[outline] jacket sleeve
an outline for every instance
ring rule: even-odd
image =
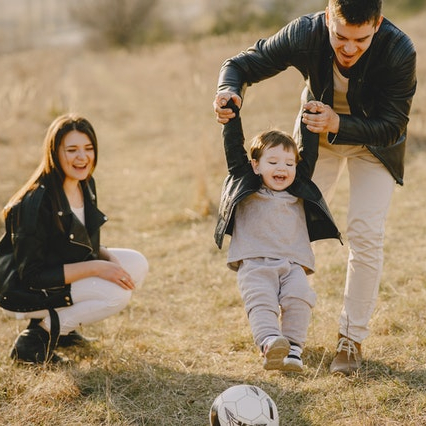
[[[314,133],[308,130],[305,124],[301,120],[302,118],[300,113],[297,120],[300,121],[296,127],[298,134],[294,135],[295,139],[298,144],[299,152],[301,159],[297,165],[297,174],[310,179],[313,175],[315,169],[315,165],[318,158],[319,140],[319,134]]]
[[[224,124],[222,134],[224,143],[224,147],[228,170],[229,174],[236,176],[239,176],[245,173],[250,166],[246,150],[245,151],[244,144],[245,139],[243,132],[241,118],[239,113],[239,109],[231,99],[224,108],[231,108],[236,115],[235,118],[231,119],[228,123]]]
[[[267,38],[260,39],[252,46],[238,54],[228,59],[223,63],[219,74],[218,85],[218,91],[227,90],[234,92],[243,98],[246,87],[274,76],[292,66],[299,70],[305,79],[307,78],[307,62],[315,60],[315,56],[308,56],[306,51],[319,51],[315,44],[322,35],[314,32],[313,25],[313,15],[306,15],[290,22],[279,31]]]
[[[285,56],[286,47],[284,43],[277,43],[280,39],[277,34],[275,38],[259,40],[255,45],[235,56],[225,61],[222,66],[220,71],[218,85],[218,91],[223,90],[228,90],[234,92],[243,98],[246,87],[271,77],[286,69],[291,64],[281,61]],[[279,63],[274,62],[275,58],[280,59]]]
[[[64,286],[65,284],[63,265],[47,265],[46,260],[49,249],[49,237],[54,227],[51,220],[51,215],[45,204],[46,198],[41,199],[33,193],[22,200],[14,216],[14,232],[12,237],[13,249],[19,277],[24,287],[31,288],[45,289]]]

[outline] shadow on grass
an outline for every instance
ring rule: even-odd
[[[426,388],[426,376],[423,369],[404,371],[381,362],[367,359],[358,373],[348,377],[331,376],[328,370],[333,354],[330,350],[321,346],[307,347],[305,352],[306,372],[300,375],[282,375],[277,372],[266,374],[255,366],[253,370],[243,368],[236,374],[213,374],[203,371],[197,371],[197,363],[189,365],[179,361],[167,365],[167,354],[157,354],[158,362],[151,351],[119,350],[119,345],[106,349],[91,345],[87,347],[72,349],[77,358],[68,366],[52,368],[58,371],[58,381],[65,373],[78,391],[66,400],[76,411],[74,424],[106,425],[181,426],[209,426],[209,410],[216,396],[232,385],[244,383],[257,385],[268,393],[276,403],[280,416],[280,424],[288,426],[313,426],[326,419],[340,421],[346,414],[341,412],[341,403],[349,404],[347,411],[355,410],[360,421],[364,419],[361,414],[370,407],[371,399],[363,397],[365,389],[376,389],[386,397],[380,404],[382,410],[388,409],[390,396],[399,403],[414,402],[406,399],[407,389],[423,394]],[[324,411],[328,405],[330,410]]]
[[[364,359],[360,370],[349,376],[339,375],[343,378],[357,385],[361,384],[370,386],[376,383],[384,383],[388,382],[397,383],[417,392],[422,392],[426,391],[426,367],[419,364],[418,368],[407,370],[393,366],[391,359],[389,364],[369,359]],[[304,358],[307,364],[313,366],[318,366],[314,376],[323,377],[329,374],[329,366],[335,354],[323,347],[318,347],[312,348],[307,347],[304,353]]]
[[[119,361],[112,367],[91,367],[86,371],[70,369],[76,383],[80,390],[83,404],[98,407],[105,407],[105,414],[99,418],[100,425],[108,418],[110,424],[157,426],[209,426],[209,410],[216,396],[229,387],[238,384],[247,383],[243,378],[239,379],[218,375],[178,371],[159,365],[132,360],[130,365],[119,365]],[[304,426],[313,424],[305,419],[302,414],[310,400],[305,391],[288,391],[282,387],[262,380],[255,380],[248,383],[258,386],[267,392],[276,403],[280,416],[280,424]]]
[[[364,359],[360,370],[348,378],[359,379],[367,383],[370,381],[373,382],[389,380],[394,380],[406,384],[409,388],[420,391],[426,390],[426,366],[410,370],[404,370],[400,368],[392,366],[393,359],[388,364],[372,359]],[[323,347],[320,346],[316,347],[307,347],[304,352],[304,359],[306,364],[313,366],[318,366],[317,371],[318,375],[329,374],[329,366],[333,358],[334,353]]]
[[[404,370],[396,368],[382,362],[366,359],[363,363],[362,367],[357,375],[364,383],[375,382],[383,382],[387,381],[398,382],[407,386],[407,387],[416,391],[426,391],[426,368],[420,368],[409,370]]]

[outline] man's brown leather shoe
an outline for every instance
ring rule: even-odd
[[[330,372],[333,374],[339,374],[350,375],[358,370],[361,366],[362,361],[361,344],[354,341],[340,334],[339,335],[339,339],[337,347],[336,354],[330,366]]]

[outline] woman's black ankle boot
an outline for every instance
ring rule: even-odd
[[[51,335],[40,326],[23,330],[16,339],[10,354],[11,358],[16,361],[28,363],[34,363],[38,364],[50,361],[55,362],[60,361],[60,357],[53,353],[56,343],[51,341]]]

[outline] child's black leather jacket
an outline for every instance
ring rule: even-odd
[[[249,161],[244,146],[244,136],[238,108],[234,105],[227,105],[236,112],[236,117],[223,126],[223,134],[226,158],[229,173],[223,184],[217,223],[214,236],[217,245],[221,249],[225,234],[232,235],[234,214],[236,205],[243,199],[258,190],[261,185],[260,177],[255,174]],[[341,242],[341,236],[324,199],[318,187],[311,181],[310,176],[312,175],[316,159],[315,153],[311,158],[306,158],[298,164],[295,182],[286,190],[291,194],[304,200],[304,206],[309,236],[311,241],[330,238],[338,238]],[[318,136],[306,130],[302,124],[303,140],[309,145],[318,147]]]

